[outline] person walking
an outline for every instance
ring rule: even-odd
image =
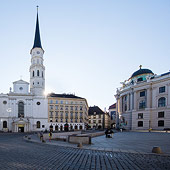
[[[51,130],[49,133],[49,140],[51,143],[52,134]]]

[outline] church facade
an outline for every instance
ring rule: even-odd
[[[13,90],[11,87],[8,94],[0,94],[0,131],[22,132],[37,131],[48,129],[48,115],[47,117],[48,112],[47,99],[44,94],[45,86],[45,68],[43,64],[44,59],[43,58],[44,51],[41,44],[38,16],[38,11],[37,14],[36,27],[35,34],[34,43],[33,47],[30,52],[31,56],[30,77],[30,83],[26,82],[27,81],[20,80],[13,82]],[[30,85],[30,90],[29,88]]]
[[[132,130],[146,130],[150,129],[157,130],[162,130],[170,128],[170,72],[159,75],[154,74],[151,70],[147,69],[142,69],[140,66],[140,69],[133,73],[131,77],[126,81],[122,82],[122,88],[117,89],[117,93],[115,96],[117,100],[116,123],[117,127]]]

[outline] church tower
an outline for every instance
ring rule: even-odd
[[[30,76],[30,92],[35,95],[37,96],[41,96],[44,95],[45,85],[45,68],[43,64],[44,59],[43,58],[44,51],[41,44],[40,33],[39,27],[38,12],[38,6],[37,9],[37,14],[36,27],[35,34],[34,43],[33,47],[30,52],[31,56]]]

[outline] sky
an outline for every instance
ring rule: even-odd
[[[0,57],[1,61],[0,68],[1,81],[0,86],[0,93],[8,93],[10,87],[13,87],[13,82],[21,78],[29,83],[29,69],[31,62],[31,58],[30,51],[33,45],[35,31],[36,13],[36,6],[39,5],[39,19],[41,39],[42,46],[45,51],[44,56],[44,64],[46,68],[46,92],[69,93],[86,98],[89,106],[98,106],[102,109],[107,108],[115,102],[116,88],[121,86],[120,82],[128,79],[134,72],[138,70],[140,65],[144,68],[150,69],[157,75],[170,71],[170,0],[144,0],[140,1],[134,0],[57,0],[28,0],[30,1],[17,0],[13,1],[9,0],[2,0],[0,6]]]

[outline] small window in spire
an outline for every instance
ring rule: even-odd
[[[42,72],[42,78],[43,76],[43,70]]]
[[[37,76],[39,76],[39,70],[37,70]]]
[[[34,70],[32,76],[34,77]]]

